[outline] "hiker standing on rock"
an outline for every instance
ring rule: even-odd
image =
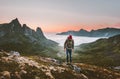
[[[72,35],[69,35],[64,44],[64,50],[66,53],[66,55],[67,65],[69,62],[70,59],[70,65],[72,62],[72,53],[74,50],[74,40],[72,39]]]

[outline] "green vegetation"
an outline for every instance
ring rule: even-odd
[[[92,64],[105,67],[118,66],[120,65],[120,63],[118,63],[120,60],[120,47],[119,49],[120,45],[120,35],[116,35],[118,36],[111,37],[107,39],[100,39],[92,43],[84,44],[80,45],[76,51],[74,51],[78,53],[76,54],[80,54],[74,59],[78,62],[87,63],[89,64]]]

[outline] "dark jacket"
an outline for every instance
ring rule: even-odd
[[[74,40],[72,39],[66,39],[66,40],[64,44],[64,50],[65,48],[68,49],[74,49]]]

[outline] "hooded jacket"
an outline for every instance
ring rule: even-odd
[[[69,35],[69,36],[66,40],[64,44],[64,50],[65,48],[68,49],[74,49],[74,40],[72,39],[72,35]]]

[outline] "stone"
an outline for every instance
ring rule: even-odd
[[[11,79],[10,72],[8,71],[3,71],[2,74],[4,79]]]
[[[20,53],[16,51],[12,51],[11,50],[10,55],[16,56],[20,56]]]
[[[88,79],[88,77],[86,75],[82,74],[81,75],[84,79]]]
[[[36,76],[35,79],[39,79],[41,78]]]
[[[19,73],[20,73],[20,75],[28,74],[27,73],[27,71],[23,70],[22,69]]]
[[[81,68],[76,66],[77,65],[73,65],[73,68],[75,72],[80,73],[81,72]]]
[[[15,74],[16,79],[22,79],[19,73],[16,71]]]

